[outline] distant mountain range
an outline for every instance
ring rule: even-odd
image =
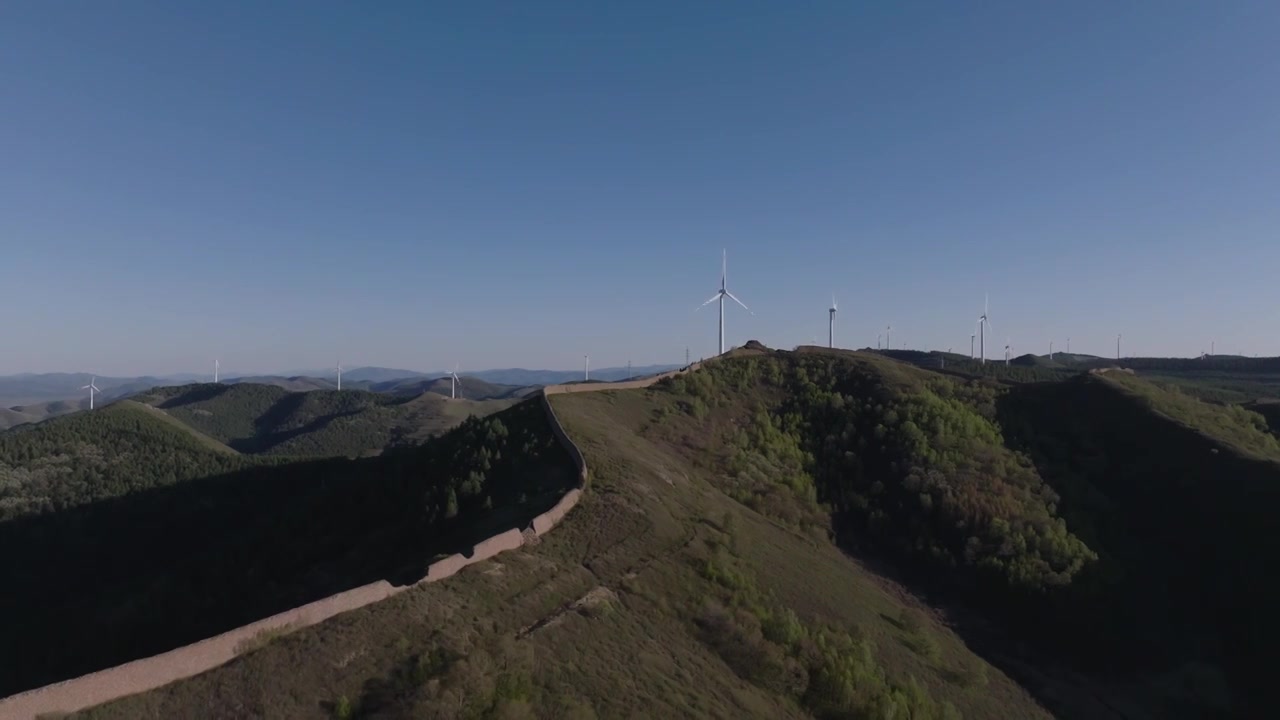
[[[95,376],[89,373],[25,373],[0,377],[0,430],[88,408],[88,393],[81,388],[93,380],[100,391],[95,400],[100,405],[160,387],[208,382],[209,376],[186,373],[160,377],[154,376],[125,377]],[[582,371],[507,368],[461,373],[461,398],[476,400],[519,398],[544,385],[582,380]],[[426,373],[411,370],[379,367],[359,367],[343,371],[343,390],[360,390],[406,396],[430,392],[448,396],[450,392],[449,371]],[[222,382],[229,385],[247,383],[271,385],[293,392],[337,389],[333,371],[313,370],[275,375],[222,376]],[[622,380],[628,377],[628,368],[594,368],[590,374],[592,380]],[[675,365],[633,366],[629,375],[638,377],[674,369]]]

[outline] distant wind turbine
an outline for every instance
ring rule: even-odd
[[[832,304],[829,310],[829,348],[834,348],[834,324],[838,308],[834,293],[833,295]]]
[[[882,336],[881,334],[877,334],[877,343],[876,347],[878,351],[879,350],[881,349],[881,340]]]
[[[1054,353],[1053,348],[1053,341],[1051,340],[1049,344],[1049,360],[1053,360]]]
[[[886,328],[885,339],[885,346],[886,350],[891,350],[892,348],[890,337],[892,328],[890,323]]]
[[[339,359],[336,365],[337,381],[337,390],[341,390],[342,365]]]
[[[971,333],[971,348],[970,356],[971,360],[975,358],[975,350],[974,343],[976,335]]]
[[[719,354],[723,354],[725,349],[724,301],[726,297],[737,303],[750,313],[754,315],[744,303],[727,290],[727,251],[723,251],[722,258],[722,275],[721,286],[718,292],[700,306],[699,309],[713,302],[719,301]]]
[[[990,329],[989,314],[989,295],[984,297],[984,310],[978,319],[979,341],[980,363],[985,365],[985,330]]]
[[[1007,340],[1007,343],[1005,347],[1005,354],[1006,366],[1010,365],[1011,349],[1011,340]]]
[[[1122,335],[1117,333],[1116,350],[1116,359],[1120,361],[1121,355],[1121,339]]]
[[[94,394],[101,392],[96,386],[96,376],[92,376],[90,384],[82,387],[81,389],[88,389],[90,392],[90,410],[94,409]]]
[[[451,383],[451,399],[457,399],[458,395],[458,390],[460,389],[461,385],[460,379],[457,373],[458,367],[458,363],[455,363],[455,369],[450,373]]]
[[[219,381],[219,374],[220,364],[219,360],[215,358],[214,369],[214,376],[213,381],[216,385]]]
[[[589,355],[584,354],[584,382],[589,381]]]

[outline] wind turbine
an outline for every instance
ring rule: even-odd
[[[336,366],[337,380],[337,390],[341,390],[342,367],[339,359]]]
[[[834,348],[834,323],[838,308],[835,297],[833,294],[833,299],[831,307],[829,309],[829,348]]]
[[[589,355],[584,354],[584,382],[589,381]],[[723,344],[723,335],[721,340]]]
[[[722,258],[722,277],[721,286],[718,292],[700,306],[699,309],[713,302],[719,301],[719,354],[723,354],[725,350],[724,305],[725,298],[729,298],[740,305],[752,315],[755,315],[743,302],[727,290],[727,251],[723,251]]]
[[[451,383],[451,399],[457,399],[457,392],[461,384],[460,379],[457,374],[458,364],[455,362],[455,369],[450,373]]]
[[[976,336],[975,334],[971,334],[970,339],[971,337],[971,345],[970,360],[975,359],[974,347],[974,343]]]
[[[885,341],[885,350],[891,350],[892,348],[890,337],[892,328],[891,324],[886,326]]]
[[[1117,333],[1116,350],[1116,359],[1119,361],[1121,357],[1121,339],[1122,335]]]
[[[984,297],[984,310],[978,319],[980,359],[980,364],[985,364],[985,330],[990,328],[989,317],[989,295]]]
[[[1053,361],[1053,354],[1054,356],[1053,347],[1053,341],[1051,340],[1049,344],[1049,360]]]
[[[214,377],[213,381],[216,385],[219,381],[219,374],[220,364],[219,360],[215,358],[214,369]]]
[[[881,334],[877,334],[877,343],[876,347],[878,351],[879,350],[881,349],[881,340],[882,336]]]
[[[1011,340],[1007,339],[1007,343],[1005,347],[1005,356],[1006,366],[1009,366],[1010,362],[1011,352]]]
[[[96,376],[92,376],[90,384],[82,387],[81,389],[88,389],[90,392],[90,410],[94,409],[94,394],[102,391],[96,387]]]

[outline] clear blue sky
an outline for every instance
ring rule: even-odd
[[[1073,351],[1111,354],[1118,331],[1128,353],[1195,355],[1216,336],[1218,352],[1280,353],[1280,5],[1274,2],[690,3],[44,2],[0,4],[0,372],[85,370],[109,375],[201,371],[218,355],[230,371],[369,364],[417,368],[578,367],[585,352],[597,366],[681,361],[715,352],[715,312],[691,312],[718,287],[720,249],[728,247],[730,286],[757,314],[729,311],[729,343],[755,338],[782,348],[824,337],[831,292],[839,298],[838,345],[864,348],[891,322],[896,346],[965,350],[987,290],[998,344],[1039,353],[1071,336]]]

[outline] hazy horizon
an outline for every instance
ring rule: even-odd
[[[213,357],[236,375],[332,365],[407,368],[579,368],[586,353],[595,367],[681,363],[715,354],[715,305],[693,311],[719,287],[720,250],[728,249],[729,289],[755,311],[726,307],[728,346],[754,339],[782,349],[825,339],[832,293],[839,302],[836,345],[869,348],[891,323],[894,347],[964,353],[989,291],[993,334],[988,356],[1066,350],[1110,358],[1120,332],[1125,356],[1197,356],[1216,341],[1217,354],[1280,355],[1280,289],[1272,276],[1280,263],[1280,97],[1271,85],[1280,72],[1280,5],[1089,2],[1053,6],[994,1],[980,6],[720,3],[604,7],[582,2],[460,5],[302,3],[10,3],[0,8],[0,82],[7,111],[0,114],[0,283],[10,298],[0,310],[0,373],[87,372],[116,376],[211,372]]]

